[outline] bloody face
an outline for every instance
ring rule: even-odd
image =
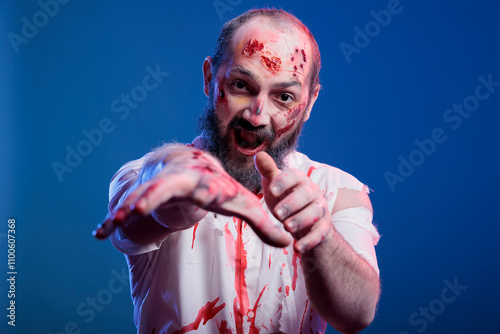
[[[261,189],[260,176],[253,165],[253,156],[260,151],[266,151],[272,156],[279,168],[285,167],[285,156],[294,149],[303,124],[312,105],[309,100],[309,88],[307,77],[310,66],[306,59],[311,59],[309,41],[305,34],[292,28],[288,31],[281,31],[272,25],[264,18],[255,18],[246,23],[235,32],[231,47],[231,56],[219,69],[218,73],[213,74],[209,98],[201,123],[206,148],[219,158],[230,175],[251,190]]]

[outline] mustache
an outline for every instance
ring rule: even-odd
[[[233,118],[227,126],[232,129],[236,128],[240,128],[246,131],[254,133],[261,142],[265,140],[270,141],[268,142],[273,142],[276,136],[276,135],[272,127],[268,128],[265,126],[258,126],[256,127],[246,120],[238,117],[239,118]]]

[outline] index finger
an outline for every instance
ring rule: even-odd
[[[267,213],[263,209],[258,199],[255,195],[248,191],[248,193],[240,193],[234,198],[223,203],[222,203],[221,207],[224,211],[242,219],[250,225],[250,226],[263,242],[276,247],[284,247],[290,244],[292,240],[291,235],[274,224]]]

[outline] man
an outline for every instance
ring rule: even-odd
[[[131,277],[131,292],[135,307],[134,318],[139,333],[184,333],[196,330],[209,333],[324,333],[327,322],[342,333],[357,333],[372,322],[379,296],[379,278],[374,246],[380,237],[372,223],[372,210],[365,186],[352,176],[333,167],[311,161],[304,155],[295,151],[296,142],[304,122],[308,119],[320,88],[318,77],[320,58],[318,47],[309,30],[295,17],[283,10],[250,10],[225,24],[219,37],[214,57],[207,57],[203,63],[204,89],[208,103],[201,122],[202,133],[191,145],[167,144],[137,160],[125,164],[112,179],[110,189],[110,214],[94,233],[100,239],[110,236],[115,247],[127,256]]]

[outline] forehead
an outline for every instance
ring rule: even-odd
[[[256,17],[243,24],[236,32],[231,43],[231,49],[233,53],[233,58],[238,57],[243,55],[250,56],[256,51],[260,51],[269,52],[274,55],[285,61],[289,60],[297,51],[302,59],[301,53],[304,53],[304,57],[311,55],[311,49],[309,40],[305,33],[293,24],[289,23],[273,23],[271,18],[265,17]]]

